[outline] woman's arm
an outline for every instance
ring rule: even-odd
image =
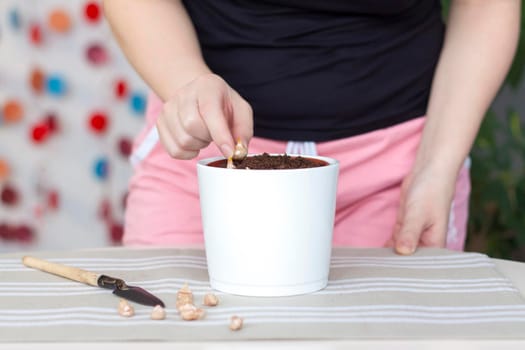
[[[445,244],[448,215],[458,173],[471,148],[483,117],[497,92],[508,70],[515,52],[519,32],[521,0],[452,0],[444,45],[434,78],[427,114],[427,118],[421,142],[411,175],[406,180],[403,189],[401,208],[398,217],[398,223],[394,236],[397,252],[408,254],[414,251],[417,245],[441,246]]]
[[[119,44],[129,61],[140,75],[163,101],[167,100],[180,88],[201,75],[211,72],[204,62],[194,28],[182,3],[176,0],[103,0],[104,12],[107,19]]]
[[[441,57],[436,71],[427,113],[427,120],[416,165],[420,166],[430,163],[438,169],[456,175],[470,150],[482,119],[498,90],[510,66],[514,55],[519,34],[520,20],[520,0],[452,0],[446,37]]]
[[[103,0],[105,15],[120,45],[131,64],[143,79],[165,103],[157,122],[160,138],[167,151],[174,157],[184,159],[193,158],[212,141],[216,143],[223,155],[228,156],[233,153],[234,139],[240,138],[246,145],[252,134],[252,114],[250,106],[218,76],[214,75],[204,62],[195,30],[186,10],[180,0]]]

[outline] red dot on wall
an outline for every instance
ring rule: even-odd
[[[7,240],[10,238],[11,229],[9,225],[6,223],[0,223],[0,239]]]
[[[89,118],[89,126],[92,131],[99,134],[103,133],[107,130],[108,124],[108,119],[106,114],[100,112],[96,112],[92,114],[91,114]]]
[[[110,239],[112,243],[120,243],[122,240],[123,235],[124,231],[122,224],[116,223],[111,223],[110,228]]]
[[[132,151],[132,143],[130,139],[125,137],[123,137],[119,139],[118,144],[119,153],[120,153],[122,157],[127,158],[129,157]]]
[[[86,3],[84,10],[84,14],[87,21],[90,22],[94,23],[99,21],[100,19],[101,11],[100,6],[97,2],[91,1]]]
[[[47,127],[50,133],[55,133],[59,131],[60,127],[58,117],[53,113],[49,113],[45,115],[44,119],[44,123]]]
[[[34,125],[31,130],[31,138],[33,142],[38,144],[43,143],[47,139],[49,135],[49,131],[50,131],[48,127],[45,123],[39,123],[35,125]]]
[[[29,30],[29,38],[31,43],[35,45],[39,45],[42,44],[43,38],[41,26],[38,24],[31,24]]]
[[[20,197],[17,190],[12,186],[8,184],[5,184],[1,191],[0,197],[3,204],[7,206],[15,206],[19,201],[19,197]]]
[[[127,206],[127,202],[129,193],[127,192],[125,192],[122,196],[121,203],[122,209],[125,210]]]
[[[98,44],[90,44],[86,49],[86,53],[85,51],[86,58],[92,65],[97,66],[103,65],[109,61],[109,55],[106,49],[102,45]]]
[[[109,221],[111,219],[112,215],[111,205],[109,200],[107,199],[103,199],[100,203],[98,211],[99,218],[105,221]]]
[[[27,243],[28,243],[34,240],[34,232],[32,228],[27,225],[20,225],[14,229],[14,235],[16,240],[20,242]]]
[[[116,98],[119,99],[124,99],[127,97],[128,93],[128,87],[126,81],[122,79],[115,81],[114,89],[114,93]]]
[[[16,231],[17,227],[9,224],[9,223],[4,222],[0,224],[0,239],[2,239],[8,241],[13,241],[16,237]]]
[[[57,210],[59,207],[59,193],[56,191],[50,191],[47,196],[47,207],[53,210]]]
[[[33,209],[33,213],[34,217],[38,219],[42,218],[45,212],[45,209],[42,205],[38,204],[36,205],[35,205]]]

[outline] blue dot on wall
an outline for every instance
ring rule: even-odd
[[[143,93],[137,92],[135,92],[131,94],[130,99],[129,101],[131,110],[137,115],[144,115],[146,108],[146,98]]]
[[[59,75],[53,74],[48,77],[47,76],[46,84],[46,88],[49,94],[53,95],[54,96],[64,96],[67,90],[67,85],[64,79]]]
[[[16,30],[20,29],[21,25],[21,20],[20,15],[17,9],[15,8],[14,8],[10,10],[8,14],[8,21],[11,27]]]
[[[93,169],[94,174],[96,178],[100,180],[104,180],[108,177],[109,169],[109,163],[106,157],[100,157],[95,161]]]

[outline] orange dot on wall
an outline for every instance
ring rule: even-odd
[[[0,159],[0,181],[3,180],[7,179],[10,173],[10,169],[8,164],[6,160]]]
[[[36,93],[42,93],[44,89],[45,76],[43,72],[43,71],[38,68],[35,68],[31,71],[30,76],[30,83],[32,90]]]
[[[3,114],[5,122],[9,122],[13,123],[19,121],[23,116],[23,108],[20,102],[14,99],[13,99],[6,101],[3,107]]]
[[[64,33],[68,32],[71,28],[71,19],[67,12],[61,9],[55,9],[49,14],[48,21],[48,26],[54,31],[60,33]]]

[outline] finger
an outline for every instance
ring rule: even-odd
[[[205,123],[200,114],[198,106],[198,102],[197,97],[192,95],[178,102],[179,107],[178,109],[179,123],[180,127],[184,130],[184,132],[193,137],[209,144],[212,140],[211,136]]]
[[[436,220],[434,224],[422,233],[420,240],[420,245],[427,247],[437,247],[441,248],[446,246],[447,225],[448,219],[444,219],[440,220]]]
[[[393,230],[391,238],[387,243],[386,247],[395,247],[395,239],[399,234],[403,225],[402,226],[406,212],[406,201],[407,193],[410,182],[410,177],[408,176],[403,179],[401,184],[399,201],[398,208],[396,216],[396,221]]]
[[[404,199],[401,199],[400,204],[397,211],[396,220],[393,231],[392,236],[393,241],[394,237],[398,236],[400,231],[402,227],[402,223],[404,219],[405,211]]]
[[[402,187],[401,192],[400,199],[396,216],[396,221],[393,230],[392,235],[390,239],[387,243],[386,247],[393,247],[395,244],[395,237],[397,237],[402,227],[402,223],[405,215],[405,194]]]
[[[156,122],[156,125],[161,143],[164,147],[168,154],[172,155],[177,149],[176,143],[174,141],[166,125],[163,114],[161,114],[158,118]]]
[[[200,114],[206,125],[212,139],[225,157],[229,157],[233,154],[234,146],[234,140],[229,127],[229,117],[225,112],[224,104],[225,102],[225,97],[223,93],[219,94],[209,94],[205,97],[198,100],[198,109]]]
[[[235,91],[231,89],[231,100],[233,111],[233,127],[232,125],[233,134],[236,140],[240,139],[242,143],[246,146],[248,146],[250,141],[253,136],[253,112],[251,107],[249,103],[245,100]]]
[[[395,249],[398,254],[405,255],[409,255],[415,252],[417,246],[422,232],[424,229],[425,224],[424,217],[420,211],[417,208],[408,206],[404,210],[404,215],[400,224],[399,231],[394,235]]]
[[[179,110],[179,114],[173,119],[171,124],[170,131],[173,136],[174,140],[177,144],[180,149],[186,151],[197,151],[208,146],[211,141],[204,141],[200,139],[189,134],[185,129],[183,125],[184,121],[182,116],[180,114],[183,111]],[[198,113],[195,105],[194,113]],[[206,128],[203,122],[201,127]],[[195,118],[194,116],[189,118]],[[200,116],[196,118],[200,118]]]
[[[160,114],[156,122],[156,126],[159,134],[159,138],[162,144],[167,152],[170,156],[175,158],[179,151],[178,147],[171,132],[170,132],[172,120],[177,113],[177,104],[175,100],[170,100],[164,104]]]
[[[187,151],[180,148],[175,141],[172,135],[167,126],[165,117],[162,114],[157,120],[156,124],[159,135],[160,140],[165,149],[170,156],[177,159],[191,159],[196,157],[199,153],[199,151]]]

